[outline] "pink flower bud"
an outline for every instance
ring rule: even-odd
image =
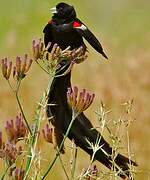
[[[49,123],[48,125],[47,123],[44,129],[42,129],[43,136],[46,141],[50,143],[53,143],[52,137],[53,129],[49,127]]]
[[[1,61],[1,66],[3,77],[8,80],[10,77],[11,72],[12,68],[12,63],[10,60],[9,62],[7,58],[3,59]]]
[[[90,106],[94,99],[95,95],[96,94],[91,94],[84,89],[83,90],[79,92],[78,88],[75,85],[75,87],[71,89],[72,88],[68,88],[67,95],[68,103],[72,108],[75,112],[80,113],[84,111]]]
[[[21,169],[17,168],[12,172],[12,178],[16,180],[23,180],[24,179],[25,171]]]
[[[20,114],[19,117],[17,114],[15,122],[14,120],[6,121],[6,123],[5,127],[8,140],[10,142],[15,144],[16,143],[22,138],[24,138],[27,134],[27,128],[24,123]]]

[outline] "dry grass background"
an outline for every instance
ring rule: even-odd
[[[134,107],[132,115],[135,120],[130,128],[130,139],[132,150],[135,154],[135,158],[139,165],[139,169],[143,171],[136,176],[137,180],[150,178],[150,150],[150,145],[149,141],[150,133],[150,70],[150,30],[150,25],[149,21],[150,11],[150,2],[146,0],[123,0],[111,1],[107,0],[103,1],[95,0],[91,1],[85,0],[81,1],[69,0],[67,2],[73,4],[76,8],[79,16],[91,29],[101,41],[109,57],[109,61],[103,61],[100,55],[89,47],[89,57],[86,62],[75,67],[73,71],[73,83],[82,87],[86,88],[96,93],[96,99],[87,113],[92,119],[92,123],[96,123],[96,116],[94,112],[100,105],[101,99],[113,111],[112,118],[119,117],[122,108],[121,103],[134,98]],[[8,2],[1,0],[0,13],[0,57],[8,57],[13,58],[17,55],[23,55],[23,53],[29,52],[31,48],[31,42],[33,38],[42,37],[42,29],[49,19],[51,15],[48,10],[60,1],[55,0],[49,1],[32,0],[21,1],[17,0]],[[30,71],[30,75],[25,79],[20,92],[23,106],[29,120],[33,120],[35,106],[47,84],[47,76],[34,64]],[[15,99],[10,90],[5,80],[0,76],[0,128],[1,130],[6,119],[14,117],[19,110],[16,104]],[[44,148],[44,156],[46,160],[43,160],[44,166],[53,158],[53,147],[41,141],[42,148]],[[84,153],[80,151],[78,163],[78,173],[82,171],[80,170],[88,165],[89,157]],[[59,179],[64,177],[58,161],[50,174],[51,179]],[[64,160],[69,169],[68,161],[71,153],[68,151],[65,156]]]

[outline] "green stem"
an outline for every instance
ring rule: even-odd
[[[75,148],[75,153],[74,157],[73,166],[71,172],[71,180],[75,179],[74,178],[75,172],[76,163],[77,157],[77,148]]]
[[[59,159],[64,172],[66,176],[67,180],[69,180],[69,177],[66,171],[65,167],[61,158],[59,154]]]
[[[4,174],[2,175],[1,180],[4,180],[5,176],[7,172],[10,167],[9,165],[5,170]]]
[[[60,145],[54,159],[50,165],[49,166],[47,170],[44,174],[42,178],[42,180],[45,179],[45,178],[48,174],[52,168],[56,161],[60,153],[61,149],[62,148],[65,141],[69,133],[74,121],[77,116],[78,115],[73,113],[75,112],[73,110],[72,118],[68,128]]]
[[[25,173],[24,180],[26,179],[30,170],[32,162],[33,162],[34,157],[32,153],[32,150],[34,153],[36,148],[38,137],[38,132],[40,127],[40,123],[42,119],[42,107],[44,107],[47,100],[47,95],[48,95],[52,80],[52,78],[50,78],[49,83],[47,89],[44,93],[42,97],[41,98],[40,103],[37,105],[35,118],[34,119],[35,123],[34,126],[35,124],[33,131],[32,129],[32,134],[29,144],[28,156],[27,161]]]
[[[32,134],[32,132],[29,125],[24,113],[22,106],[20,102],[19,95],[18,97],[18,92],[15,92],[16,99],[20,109],[22,115],[28,129],[30,133],[31,136]]]
[[[7,80],[9,86],[14,93],[15,91],[15,90],[13,86],[11,84],[9,80]]]
[[[8,79],[8,83],[10,87],[15,94],[16,99],[19,107],[24,120],[28,129],[30,134],[32,134],[32,132],[29,125],[23,110],[23,108],[20,102],[20,100],[18,94],[21,83],[21,80],[23,79],[21,79],[17,81],[17,85],[15,89],[13,88]]]
[[[48,74],[50,73],[37,61],[35,61],[42,70]]]

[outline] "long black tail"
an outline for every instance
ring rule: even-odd
[[[75,141],[76,145],[83,149],[85,151],[91,156],[92,156],[93,152],[91,148],[89,148],[89,144],[88,141],[94,144],[97,143],[97,137],[101,138],[99,144],[102,148],[103,149],[99,149],[95,155],[95,159],[97,160],[110,169],[112,168],[112,149],[97,130],[93,128],[92,124],[84,114],[85,113],[81,113],[75,120],[71,129],[69,133],[68,138]],[[70,73],[65,76],[60,77],[58,78],[54,78],[49,94],[48,104],[53,103],[57,104],[55,105],[57,106],[48,106],[47,109],[47,113],[48,117],[54,116],[53,117],[53,124],[58,130],[62,135],[66,132],[72,118],[72,113],[70,108],[68,107],[66,94],[67,92],[67,88],[72,86],[71,85],[70,79],[71,77],[71,73]],[[115,159],[115,164],[119,167],[114,169],[119,172],[118,174],[121,178],[125,179],[126,177],[130,177],[129,164],[131,164],[135,166],[137,166],[137,164],[133,161],[131,161],[126,157],[120,154],[119,153]],[[121,169],[122,171],[119,170]]]

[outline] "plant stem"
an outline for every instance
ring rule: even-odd
[[[29,125],[24,113],[22,106],[20,102],[19,95],[18,97],[18,92],[15,92],[16,99],[20,109],[22,115],[27,127],[29,131],[30,135],[32,135],[32,132]]]
[[[37,61],[39,60],[35,61],[39,66],[42,70],[48,74],[50,73]]]
[[[75,179],[74,178],[75,172],[76,163],[77,157],[77,148],[75,146],[75,152],[74,157],[73,166],[71,172],[71,180]]]
[[[69,177],[67,173],[64,165],[62,160],[60,156],[60,153],[59,155],[59,159],[64,172],[66,176],[67,180],[69,180]]]
[[[9,86],[10,86],[11,89],[14,93],[19,107],[24,120],[28,129],[30,134],[32,134],[32,132],[29,125],[23,110],[23,108],[20,102],[20,100],[18,94],[21,83],[22,78],[21,80],[20,78],[17,82],[16,88],[13,88],[9,80],[7,81]]]
[[[62,148],[65,141],[67,137],[72,126],[74,121],[77,116],[78,115],[73,113],[75,112],[73,110],[72,118],[67,130],[61,143],[56,154],[54,159],[50,165],[49,166],[47,170],[44,174],[42,178],[42,180],[45,179],[45,178],[48,174],[52,168],[56,161],[60,153],[61,149]]]
[[[38,105],[37,105],[35,118],[34,119],[35,123],[33,124],[35,125],[32,131],[32,135],[30,139],[29,146],[28,155],[26,167],[25,173],[24,180],[26,179],[30,170],[31,165],[33,160],[35,156],[35,151],[37,143],[38,137],[38,132],[40,127],[40,123],[42,119],[43,115],[42,111],[43,109],[41,108],[45,107],[45,105],[47,102],[47,95],[48,95],[52,80],[52,78],[50,78],[49,83],[47,89],[42,96]]]
[[[5,170],[4,174],[2,175],[1,180],[4,180],[5,176],[7,172],[10,167],[9,165]]]

